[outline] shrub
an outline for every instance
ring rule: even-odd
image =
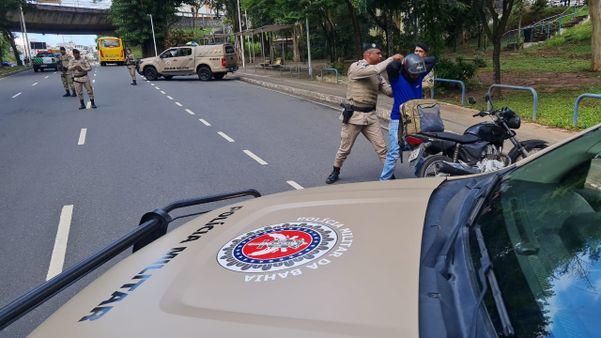
[[[461,57],[457,57],[454,62],[448,59],[442,58],[437,62],[435,69],[436,77],[456,80],[460,80],[466,82],[474,77],[478,66],[475,61],[471,63],[467,63]]]

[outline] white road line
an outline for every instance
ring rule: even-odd
[[[46,280],[48,280],[62,272],[63,268],[69,233],[72,217],[73,209],[73,205],[65,205],[62,209],[55,239],[54,247],[52,253]]]
[[[88,101],[86,105],[86,109],[90,109],[91,107],[91,101]]]
[[[155,88],[158,90],[160,90],[160,87],[156,86]]]
[[[155,87],[155,84],[151,83],[151,86]]]
[[[297,190],[300,190],[305,189],[303,187],[294,181],[290,180],[285,182]]]
[[[176,101],[175,104],[181,107],[182,105],[182,104]]]
[[[43,77],[46,79],[49,78],[48,74],[47,76]]]
[[[31,85],[34,86],[35,86],[39,83],[37,82],[35,82]]]
[[[54,71],[53,74],[56,74],[57,72],[58,71]]]
[[[79,141],[78,140],[78,145],[84,145],[85,143],[86,136],[87,132],[87,128],[82,128],[80,132]]]
[[[160,92],[165,95],[167,93],[161,90]]]
[[[167,96],[168,99],[172,100],[174,99],[170,96]]]
[[[188,114],[193,115],[195,115],[195,113],[189,109],[186,108],[185,110]]]
[[[96,76],[95,72],[94,74],[93,74],[95,78]]]
[[[95,83],[95,79],[93,79],[92,83]]]
[[[200,119],[198,120],[207,126],[211,126],[211,124],[205,120],[204,119]]]
[[[235,143],[234,139],[233,139],[223,132],[221,131],[217,132],[217,133],[229,142],[233,143],[234,141]]]
[[[17,97],[23,93],[21,92],[18,93],[12,96],[13,99]]]
[[[249,150],[243,150],[243,152],[260,164],[263,165],[267,165],[268,163],[253,153]]]

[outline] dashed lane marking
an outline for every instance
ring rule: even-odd
[[[189,109],[186,108],[185,110],[188,114],[193,115],[195,115],[195,113]]]
[[[297,190],[300,190],[305,189],[303,187],[294,181],[290,180],[288,181],[286,181],[286,183],[293,187],[293,188]]]
[[[12,96],[13,99],[17,97],[23,93],[21,92],[18,93]]]
[[[160,87],[156,86],[155,88],[158,90],[160,90]]]
[[[168,99],[172,100],[174,99],[170,96],[167,96]]]
[[[234,139],[233,139],[223,132],[221,131],[217,132],[217,133],[229,142],[231,143],[235,142]]]
[[[243,150],[243,152],[253,159],[261,165],[266,165],[269,164],[258,156],[253,153],[249,150]]]
[[[182,105],[182,104],[176,101],[175,104],[181,107]]]
[[[50,279],[62,272],[63,268],[69,233],[71,222],[72,221],[73,205],[64,205],[61,212],[57,231],[46,280]]]
[[[161,90],[160,92],[165,95],[167,93]]]
[[[91,107],[91,101],[88,101],[86,105],[86,109],[90,109]]]
[[[87,132],[87,128],[82,128],[80,132],[79,140],[78,141],[78,145],[84,145],[85,143],[86,136]]]
[[[49,77],[48,75],[43,78],[47,79],[49,78]]]
[[[34,86],[35,86],[39,83],[37,82],[35,82],[31,85]]]
[[[203,119],[199,119],[200,122],[207,126],[211,126],[211,124],[205,120]]]
[[[95,79],[93,79],[92,83],[95,83]]]

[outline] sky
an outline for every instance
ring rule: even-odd
[[[92,46],[95,45],[95,41],[96,35],[66,35],[48,34],[44,34],[28,33],[28,37],[31,42],[46,42],[50,46],[55,46],[59,43],[63,42],[67,43],[71,41],[79,45],[88,45]],[[18,45],[23,45],[20,32],[14,33],[19,36],[15,40]]]

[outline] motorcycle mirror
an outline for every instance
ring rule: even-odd
[[[477,103],[476,99],[472,96],[468,97],[468,103],[471,105],[473,105]]]

